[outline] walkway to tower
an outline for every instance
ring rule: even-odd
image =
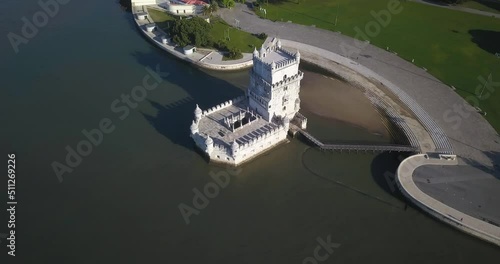
[[[376,152],[408,152],[419,153],[420,151],[417,147],[404,145],[390,144],[375,144],[371,145],[363,144],[344,144],[324,143],[306,131],[296,126],[297,125],[290,124],[291,129],[301,134],[316,146],[323,150],[328,150],[349,151],[347,152],[354,151],[358,152],[362,151],[369,152],[367,151]]]

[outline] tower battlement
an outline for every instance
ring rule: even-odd
[[[300,81],[303,77],[303,73],[299,71],[300,55],[298,51],[294,53],[282,48],[279,40],[275,38],[268,45],[261,47],[260,51],[255,50],[253,54],[254,64],[250,74],[250,84],[245,96],[241,96],[201,111],[197,104],[194,113],[195,118],[192,122],[190,134],[197,146],[201,149],[214,161],[238,165],[252,158],[286,140],[291,120],[295,117],[300,108],[299,94],[300,90]]]
[[[272,77],[273,73],[282,71],[283,69],[288,67],[292,67],[291,71],[293,72],[298,66],[300,62],[300,54],[298,51],[294,53],[290,51],[283,48],[279,39],[275,38],[267,45],[263,45],[258,52],[256,48],[253,53],[253,60],[254,64],[253,68],[255,72],[259,73],[265,79],[270,83],[274,83],[271,77]]]

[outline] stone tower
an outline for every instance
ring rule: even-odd
[[[300,56],[300,52],[293,53],[282,48],[280,40],[275,38],[267,47],[262,46],[260,51],[254,50],[253,55],[253,67],[250,74],[250,84],[247,93],[249,100],[249,107],[263,117],[266,121],[270,122],[275,118],[284,119],[286,116],[290,121],[300,109],[300,100],[299,96],[300,88],[300,82],[303,77],[303,72],[299,71]]]

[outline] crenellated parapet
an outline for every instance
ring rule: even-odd
[[[243,151],[243,150],[252,149],[257,149],[258,146],[264,142],[269,142],[276,138],[281,133],[285,133],[289,130],[287,126],[283,124],[280,124],[272,128],[257,136],[253,136],[251,139],[239,144],[237,149]]]
[[[250,73],[250,84],[245,95],[227,101],[204,110],[202,110],[197,106],[195,110],[195,119],[191,125],[191,135],[197,146],[209,156],[211,161],[237,165],[241,164],[282,143],[287,141],[287,136],[294,116],[300,109],[300,82],[304,74],[299,70],[300,56],[299,52],[294,53],[283,48],[279,39],[275,38],[258,49],[253,50],[253,67]],[[305,126],[306,118],[301,118],[301,127]]]
[[[223,103],[217,105],[206,110],[202,111],[202,116],[205,116],[210,115],[210,114],[225,108],[240,102],[245,99],[245,96],[243,95],[227,101]]]
[[[278,89],[284,86],[302,79],[304,74],[303,72],[299,71],[297,74],[293,75],[271,85],[273,86],[270,86],[274,89]]]

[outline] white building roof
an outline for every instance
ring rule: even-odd
[[[242,101],[224,108],[202,117],[198,125],[200,134],[209,136],[213,139],[215,144],[228,146],[229,148],[235,140],[237,144],[242,145],[259,136],[263,135],[270,130],[278,127],[277,125],[266,121],[266,120],[259,118],[252,122],[237,129],[233,133],[224,122],[224,118],[229,117],[233,115],[236,116],[240,113],[246,111],[247,107],[247,100]]]

